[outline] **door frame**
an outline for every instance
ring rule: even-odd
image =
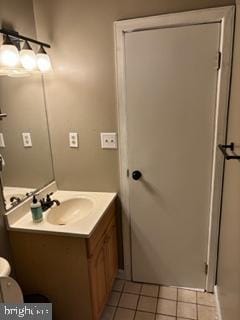
[[[124,257],[124,270],[121,276],[127,279],[132,279],[131,245],[131,217],[129,209],[129,199],[128,164],[127,135],[126,99],[125,88],[125,58],[124,37],[125,33],[149,29],[172,27],[208,23],[221,23],[221,37],[220,41],[221,59],[221,67],[218,74],[214,141],[213,158],[213,165],[211,187],[211,194],[209,218],[208,252],[207,256],[208,272],[206,280],[206,291],[213,292],[216,279],[217,257],[220,216],[221,207],[222,187],[223,172],[224,160],[221,153],[217,151],[218,144],[225,143],[226,139],[227,120],[230,85],[232,54],[234,23],[235,6],[222,7],[206,9],[177,13],[118,21],[114,22],[115,58],[116,82],[117,109],[118,119],[119,153],[120,189],[120,197],[122,208],[123,241]]]

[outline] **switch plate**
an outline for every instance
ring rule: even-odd
[[[0,133],[0,146],[1,148],[5,148],[5,143],[3,133]]]
[[[32,147],[32,145],[31,134],[29,133],[22,133],[23,143],[24,147],[28,148]]]
[[[101,145],[102,149],[117,149],[117,133],[108,133],[104,132],[106,133],[101,133]]]
[[[69,135],[69,146],[72,148],[77,148],[79,147],[78,134],[79,133],[74,132],[70,132]]]

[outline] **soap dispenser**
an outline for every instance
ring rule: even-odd
[[[34,195],[33,198],[31,205],[31,209],[33,221],[34,223],[38,223],[42,221],[43,219],[43,212],[42,207],[40,201],[38,201],[36,195]]]

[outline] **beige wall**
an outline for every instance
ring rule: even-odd
[[[21,0],[21,3],[17,0],[0,0],[0,21],[1,27],[9,27],[13,28],[19,32],[28,36],[35,36],[36,32],[35,28],[35,24],[33,11],[33,7],[32,0]]]
[[[100,149],[100,131],[117,131],[114,70],[114,57],[113,24],[114,20],[179,11],[233,4],[235,0],[203,0],[199,1],[183,0],[147,0],[121,0],[92,0],[88,1],[68,0],[34,0],[35,13],[38,37],[53,44],[50,52],[54,65],[54,75],[47,77],[47,101],[49,114],[56,179],[60,188],[67,189],[109,191],[118,190],[118,156],[117,151]],[[68,131],[79,131],[80,146],[78,150],[68,149]]]
[[[226,161],[223,200],[220,240],[219,260],[218,273],[218,283],[219,295],[223,316],[223,320],[240,320],[240,161]],[[240,62],[240,1],[237,6],[235,40],[235,46],[233,60],[233,70],[229,117],[228,130],[228,142],[234,141],[240,146]],[[238,147],[235,151],[240,155],[240,147]]]
[[[1,27],[3,26],[8,27],[6,26],[13,27],[21,33],[31,36],[35,36],[35,25],[33,11],[32,0],[21,0],[21,6],[19,0],[0,0],[0,21]],[[3,211],[4,213],[3,201],[0,194],[0,256],[4,256],[8,257],[10,253],[9,252],[9,248],[8,239],[2,215]]]
[[[61,188],[91,190],[118,190],[118,168],[116,151],[105,151],[100,149],[99,138],[99,132],[116,130],[117,125],[116,116],[114,76],[113,30],[112,25],[114,20],[216,6],[233,4],[234,0],[200,0],[196,1],[184,0],[151,0],[147,1],[127,0],[80,1],[74,0],[34,0],[38,37],[52,43],[53,48],[49,51],[53,59],[55,72],[52,76],[47,78],[47,100],[49,112],[56,174],[56,178]],[[239,304],[240,298],[240,281],[239,277],[240,259],[238,244],[240,240],[239,228],[240,188],[240,167],[238,162],[228,162],[226,168],[221,235],[218,280],[220,292],[220,298],[223,309],[224,320],[237,320],[240,316]],[[0,19],[14,23],[15,27],[22,33],[28,34],[32,32],[33,20],[30,0],[24,0],[20,2],[16,0],[0,0]],[[234,67],[230,113],[229,140],[239,141],[240,137],[239,122],[240,117],[239,113],[240,61],[239,62],[240,50],[239,39],[236,39],[236,50],[234,60]],[[72,150],[67,147],[67,132],[77,130],[80,135],[80,150]],[[2,220],[0,220],[0,254],[6,254],[4,247]],[[240,27],[238,26],[236,36],[238,37]]]

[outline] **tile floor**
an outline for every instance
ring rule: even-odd
[[[183,289],[153,285],[136,283],[117,279],[115,282],[114,287],[102,317],[101,320],[188,320],[213,320],[217,319],[216,313],[215,298],[213,294]]]

